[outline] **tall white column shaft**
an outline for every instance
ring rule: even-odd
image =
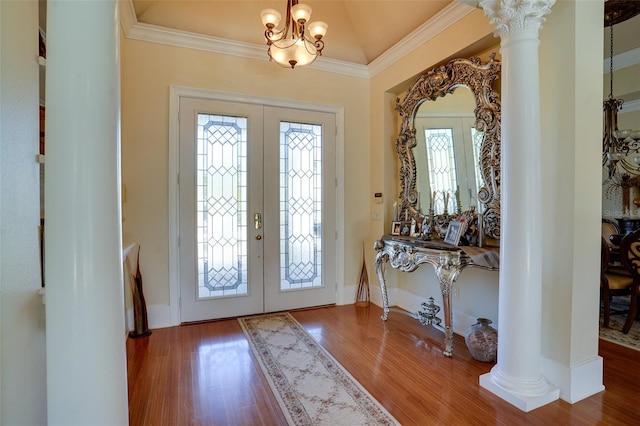
[[[541,180],[541,140],[538,47],[538,32],[545,15],[555,0],[529,0],[511,1],[485,0],[480,3],[493,23],[498,23],[497,32],[501,37],[502,70],[501,89],[502,114],[501,169],[501,245],[499,303],[499,331],[497,365],[489,373],[481,377],[480,384],[525,411],[536,408],[558,398],[558,390],[549,387],[541,372],[541,291],[542,287]]]
[[[48,425],[122,425],[128,423],[125,340],[123,311],[124,299],[122,280],[120,191],[120,113],[119,48],[117,5],[116,0],[81,1],[49,0],[47,10],[46,137],[45,205],[46,249],[46,279],[47,395]]]

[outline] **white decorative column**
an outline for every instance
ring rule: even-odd
[[[49,425],[128,425],[128,399],[126,372],[125,328],[123,315],[124,295],[122,280],[120,193],[120,123],[119,30],[117,2],[113,0],[89,1],[48,0],[47,7],[46,163],[45,185],[46,271],[47,416]]]
[[[541,290],[542,286],[541,179],[541,147],[538,40],[539,29],[555,0],[484,0],[479,3],[489,18],[497,25],[496,34],[501,37],[502,72],[501,81],[502,120],[501,167],[501,239],[499,285],[499,331],[497,365],[490,372],[480,377],[480,385],[524,411],[530,411],[559,398],[559,390],[548,384],[541,373]]]

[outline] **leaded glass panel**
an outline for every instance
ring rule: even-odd
[[[482,176],[480,165],[480,158],[482,142],[484,137],[484,132],[478,131],[472,126],[471,131],[473,151],[473,157],[475,160],[474,164],[476,188],[476,192],[485,185]],[[484,204],[480,203],[479,207],[484,209]]]
[[[196,146],[196,218],[198,298],[203,299],[218,297],[248,294],[247,270],[247,118],[205,114],[198,114]]]
[[[433,128],[431,129],[425,129],[425,139],[429,168],[429,176],[432,194],[436,193],[433,202],[434,213],[439,214],[444,213],[445,207],[445,193],[447,197],[447,212],[456,212],[456,192],[458,188],[457,180],[455,156],[453,141],[453,129],[449,128]]]
[[[280,122],[280,129],[280,260],[280,290],[289,290],[322,286],[322,281],[322,148],[322,126],[288,122]]]

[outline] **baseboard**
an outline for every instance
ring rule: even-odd
[[[428,302],[428,298],[420,296],[402,289],[390,287],[387,291],[390,306],[394,306],[414,313],[420,310],[422,302]],[[171,327],[179,325],[179,321],[174,321],[170,305],[147,305],[148,325],[150,329]],[[453,329],[455,333],[462,335],[468,327],[476,322],[476,317],[467,314],[453,309],[452,311]],[[344,286],[344,304],[350,304],[355,303],[356,299],[357,286]],[[382,307],[382,298],[379,286],[370,286],[370,302],[378,306]],[[127,311],[127,326],[128,330],[134,330],[133,311],[130,307]],[[442,308],[442,299],[440,294],[433,295],[435,303]],[[442,319],[442,310],[437,316]]]
[[[599,356],[572,366],[567,365],[553,359],[542,356],[542,374],[548,382],[560,389],[560,398],[572,404],[591,396],[604,390],[603,379],[603,359]]]
[[[149,329],[154,329],[170,327],[179,325],[179,323],[175,323],[172,319],[171,310],[169,305],[151,305],[147,307],[147,321]],[[126,309],[126,326],[128,331],[135,330],[133,308]]]

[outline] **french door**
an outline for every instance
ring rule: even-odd
[[[180,98],[179,127],[179,218],[180,296],[181,323],[284,310],[335,303],[336,186],[335,181],[335,116],[329,113],[305,111],[252,104],[189,98]]]

